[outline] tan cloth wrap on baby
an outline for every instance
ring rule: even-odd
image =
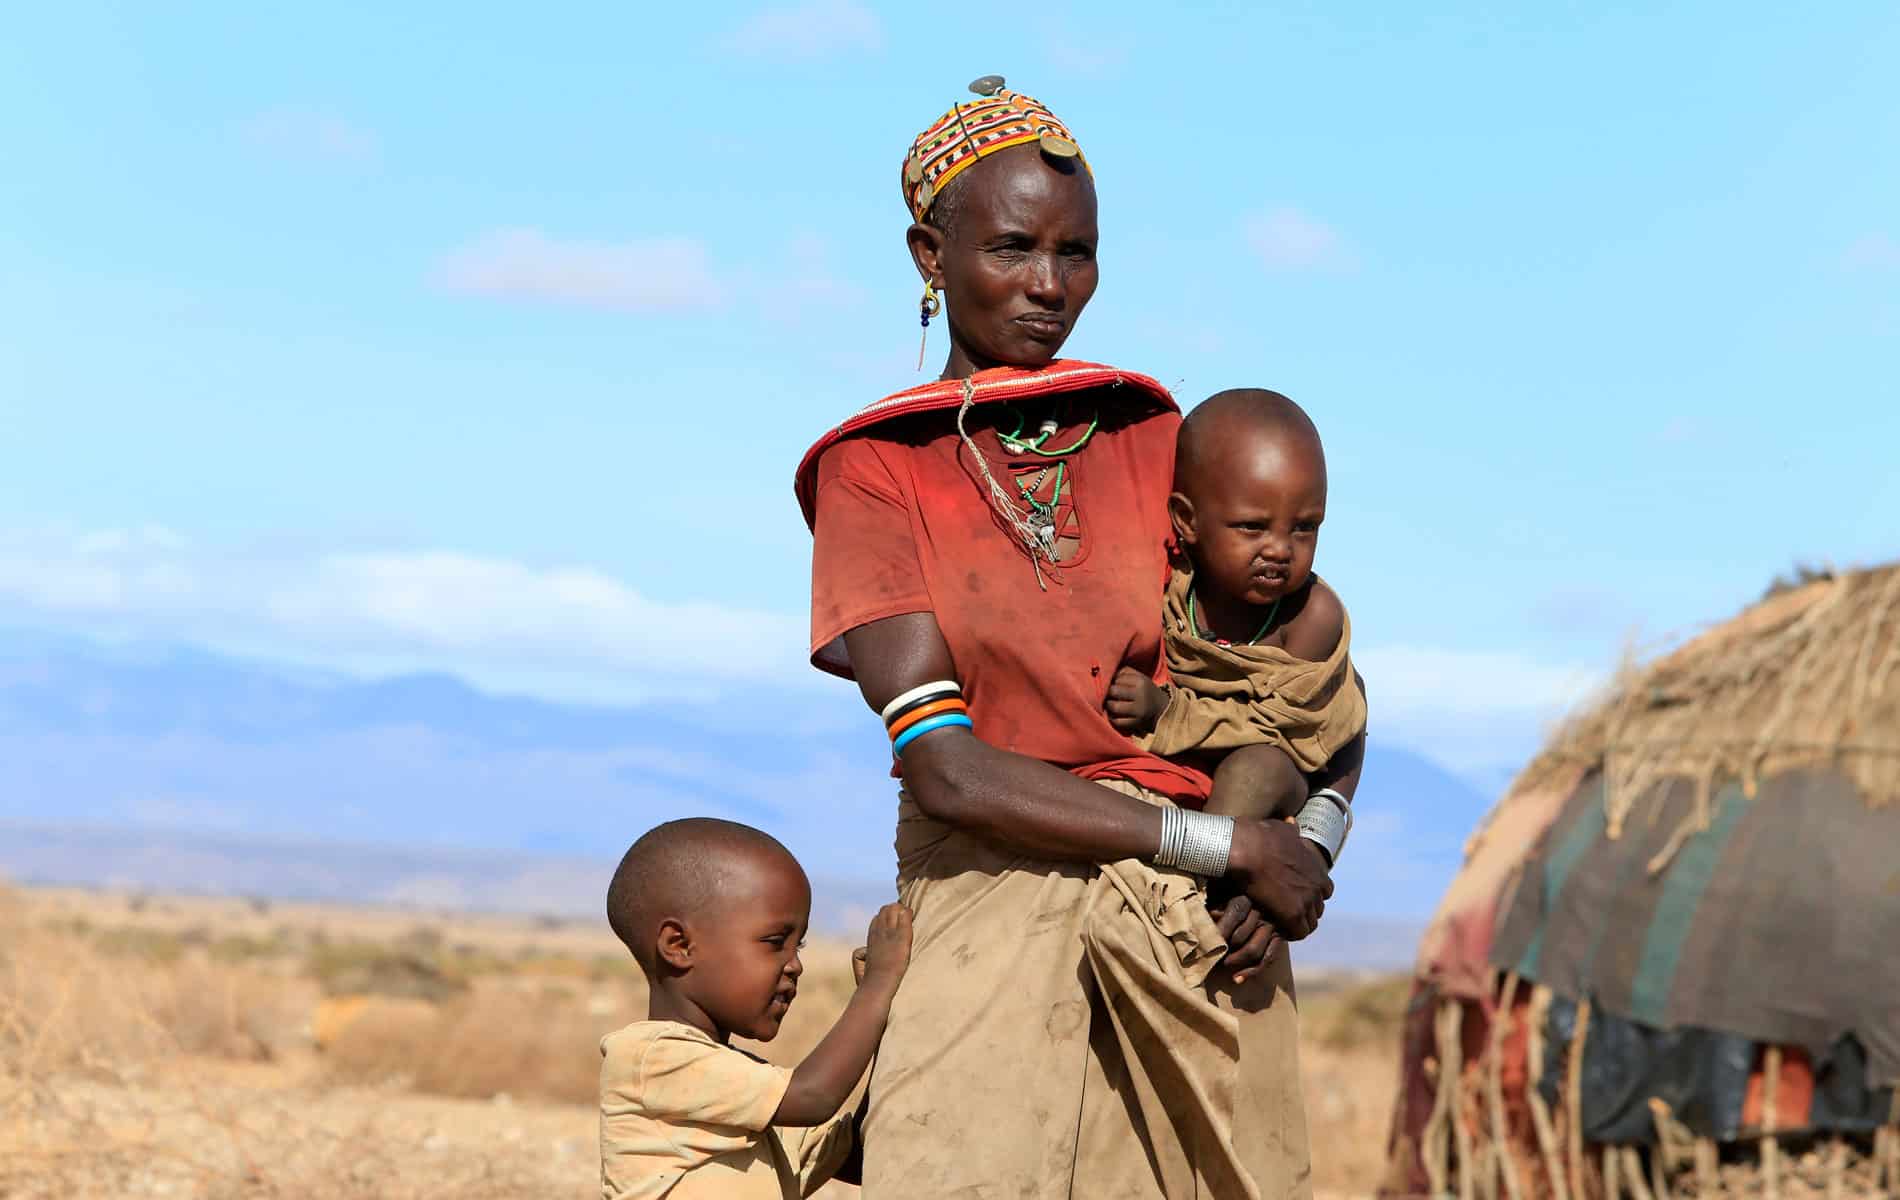
[[[1345,617],[1339,644],[1324,662],[1305,662],[1272,645],[1221,646],[1198,636],[1187,613],[1192,573],[1176,570],[1169,581],[1164,603],[1165,654],[1171,680],[1170,699],[1151,734],[1137,741],[1154,753],[1223,752],[1247,745],[1272,744],[1284,750],[1302,773],[1316,772],[1366,728],[1366,700],[1350,662],[1350,617]]]

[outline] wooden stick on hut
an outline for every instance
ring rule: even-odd
[[[1887,1186],[1893,1193],[1900,1194],[1900,1083],[1893,1086],[1893,1097],[1890,1109],[1887,1133]],[[1900,656],[1900,636],[1895,641],[1895,653]]]
[[[1584,1163],[1581,1112],[1581,1073],[1591,1011],[1590,999],[1586,995],[1578,1004],[1567,1069],[1565,1093],[1568,1144],[1569,1148],[1571,1194],[1579,1200],[1586,1197],[1583,1180]]]
[[[1719,1156],[1716,1144],[1713,1138],[1698,1136],[1695,1141],[1694,1158],[1698,1197],[1712,1196],[1718,1188],[1718,1170]]]
[[[1779,1045],[1770,1045],[1765,1058],[1762,1109],[1762,1159],[1765,1200],[1779,1200],[1779,1145],[1776,1133],[1778,1126],[1778,1095],[1782,1052]]]
[[[1528,1074],[1527,1094],[1534,1127],[1552,1200],[1569,1200],[1569,1193],[1559,1151],[1552,1114],[1541,1092],[1545,1056],[1544,1031],[1551,995],[1550,988],[1539,986],[1533,988],[1528,1016],[1529,1023]]]
[[[1837,1135],[1830,1140],[1827,1165],[1826,1192],[1827,1200],[1844,1200],[1844,1175],[1846,1155],[1845,1141]]]
[[[1462,1045],[1463,1005],[1456,1001],[1449,1001],[1441,1013],[1441,1068],[1451,1082],[1451,1102],[1449,1116],[1457,1159],[1458,1194],[1461,1200],[1475,1200],[1476,1162],[1470,1129],[1464,1119],[1462,1089]]]
[[[1502,1089],[1502,1063],[1505,1037],[1513,1012],[1513,1002],[1518,988],[1519,976],[1514,970],[1506,973],[1492,1022],[1487,1053],[1486,1088],[1494,1159],[1510,1200],[1522,1200],[1523,1195],[1517,1175],[1515,1162],[1510,1152]]]
[[[1672,1192],[1669,1182],[1666,1163],[1667,1156],[1660,1142],[1653,1148],[1650,1158],[1651,1182],[1655,1200],[1672,1200]]]
[[[1436,1055],[1426,1063],[1428,1072],[1435,1071],[1435,1084],[1433,1106],[1421,1135],[1421,1155],[1428,1177],[1428,1185],[1433,1196],[1447,1195],[1449,1188],[1449,1157],[1451,1097],[1455,1083],[1447,1073],[1445,1065],[1446,1025],[1445,1014],[1448,1006],[1455,1006],[1456,1001],[1440,1000],[1434,1015],[1433,1030]]]
[[[1635,1200],[1654,1200],[1654,1196],[1644,1179],[1644,1172],[1641,1157],[1635,1147],[1625,1146],[1620,1149],[1624,1173],[1628,1180],[1631,1192]]]
[[[1602,1157],[1601,1172],[1606,1200],[1620,1200],[1621,1192],[1618,1147],[1606,1143],[1602,1148]]]

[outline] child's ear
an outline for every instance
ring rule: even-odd
[[[1193,503],[1184,493],[1177,491],[1170,494],[1167,504],[1168,514],[1176,541],[1184,547],[1196,544]]]
[[[692,966],[694,949],[691,937],[681,921],[675,918],[666,918],[661,921],[658,934],[657,950],[660,961],[677,970],[687,970]]]

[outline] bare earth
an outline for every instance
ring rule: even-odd
[[[592,1197],[598,1190],[594,1085],[599,1035],[641,1015],[644,989],[609,934],[588,924],[49,890],[0,892],[0,1198],[145,1197]],[[1316,1184],[1324,1197],[1369,1195],[1377,1178],[1396,1062],[1394,1031],[1402,985],[1305,978],[1305,1080],[1314,1129]],[[784,1033],[762,1053],[795,1062],[825,1029],[849,988],[846,945],[814,945],[802,994]],[[834,1184],[827,1197],[854,1196],[857,1190]]]

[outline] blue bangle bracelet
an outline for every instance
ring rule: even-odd
[[[892,746],[893,754],[898,757],[910,743],[920,736],[933,730],[954,725],[959,725],[966,728],[973,728],[973,724],[969,716],[963,713],[944,713],[919,722],[895,739]]]

